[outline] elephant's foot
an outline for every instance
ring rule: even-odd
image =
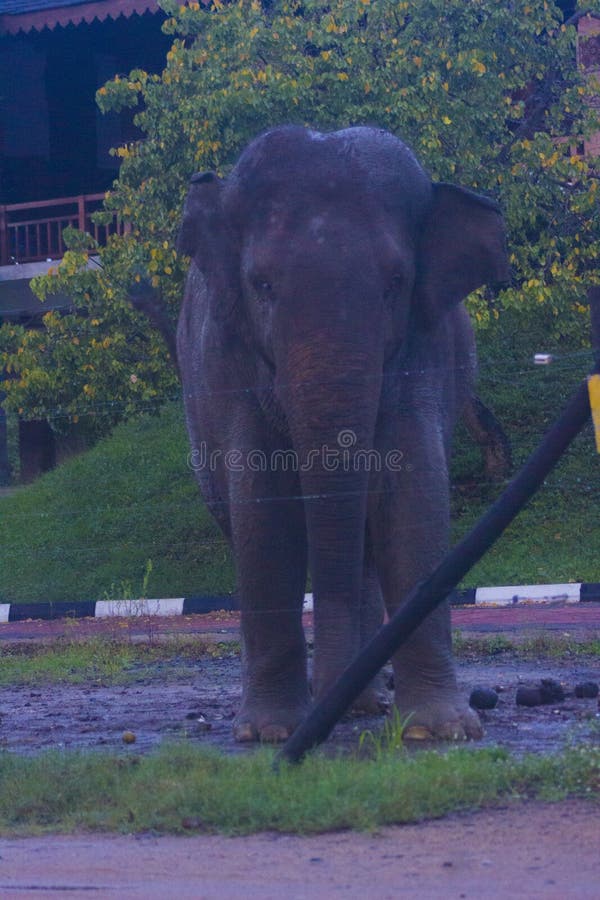
[[[396,705],[402,719],[408,720],[402,737],[407,740],[416,741],[434,740],[443,741],[461,741],[481,738],[484,732],[477,713],[469,707],[456,691],[439,694],[429,700],[423,697],[412,699],[405,694],[400,698],[396,697]]]
[[[391,705],[391,695],[385,684],[385,680],[381,672],[374,680],[360,695],[353,704],[351,710],[351,714],[355,716],[370,716],[383,715],[389,713]]]
[[[233,725],[234,739],[238,742],[282,743],[287,740],[308,712],[308,707],[303,706],[293,709],[269,709],[262,705],[255,703],[245,703],[236,716]]]

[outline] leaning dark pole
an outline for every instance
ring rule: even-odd
[[[479,520],[469,534],[454,547],[429,577],[411,590],[389,622],[372,638],[329,691],[300,724],[283,746],[275,761],[276,765],[283,760],[294,763],[301,761],[308,750],[325,740],[336,723],[381,668],[426,618],[449,594],[503,532],[538,489],[564,452],[590,418],[590,407],[587,378],[573,396],[558,419],[545,435],[541,443],[490,509]],[[600,289],[591,288],[588,294],[590,304],[595,364],[590,374],[600,374]]]

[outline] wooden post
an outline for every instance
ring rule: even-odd
[[[6,209],[5,205],[0,205],[0,265],[9,265],[8,242],[8,238],[6,214]]]
[[[81,195],[77,198],[78,206],[78,226],[79,230],[84,231],[86,230],[86,211],[85,196]]]

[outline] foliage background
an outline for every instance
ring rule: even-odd
[[[49,311],[39,332],[5,324],[0,330],[0,361],[5,369],[6,406],[29,418],[47,417],[58,430],[81,418],[90,430],[101,431],[138,410],[155,409],[178,389],[161,337],[127,303],[127,290],[133,281],[149,277],[175,319],[187,262],[176,254],[174,243],[187,183],[192,172],[211,168],[225,176],[244,145],[260,130],[288,121],[328,130],[364,122],[386,128],[406,139],[435,179],[454,181],[492,195],[501,203],[508,225],[515,286],[495,298],[482,291],[470,297],[469,306],[478,327],[531,333],[574,345],[584,344],[589,331],[585,287],[596,280],[600,233],[595,162],[575,152],[585,137],[599,128],[587,94],[595,89],[575,66],[576,27],[565,24],[558,6],[545,0],[410,0],[332,0],[327,6],[313,0],[260,3],[255,0],[214,1],[210,7],[159,0],[169,17],[162,28],[174,38],[161,75],[135,70],[108,83],[96,94],[99,107],[108,114],[132,106],[142,139],[113,151],[122,159],[119,179],[107,196],[103,218],[130,222],[130,230],[99,250],[87,235],[68,233],[70,249],[55,272],[36,280],[35,289],[41,297],[60,288],[74,297],[75,311],[63,317]]]

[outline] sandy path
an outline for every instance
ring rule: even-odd
[[[531,803],[471,814],[456,815],[428,823],[382,829],[373,836],[348,832],[309,837],[262,834],[241,839],[216,836],[166,837],[99,836],[87,835],[0,840],[0,898],[10,900],[46,896],[71,898],[110,897],[119,898],[225,900],[232,898],[307,900],[421,898],[518,898],[553,900],[597,898],[600,879],[600,808],[590,801],[571,801],[552,805]]]

